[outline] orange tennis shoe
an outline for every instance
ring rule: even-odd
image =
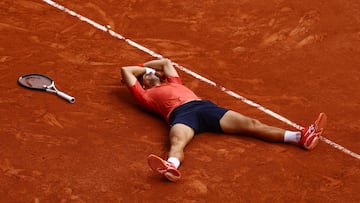
[[[166,161],[159,157],[155,155],[152,154],[147,157],[148,163],[152,170],[161,174],[171,181],[174,182],[178,181],[181,177],[181,175],[180,173],[172,163]]]
[[[308,150],[315,148],[326,126],[327,118],[326,114],[321,112],[316,120],[316,121],[307,128],[305,128],[302,132],[301,138],[299,142],[300,145],[304,148]]]

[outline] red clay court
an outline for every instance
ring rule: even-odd
[[[50,0],[1,0],[0,5],[0,106],[0,202],[292,202],[360,202],[360,141],[359,137],[360,127],[360,2],[356,0],[311,1],[307,0],[265,0],[211,1],[127,0],[123,1],[107,0],[71,1],[55,0],[62,8],[50,6]],[[102,26],[110,25],[113,31],[213,82],[257,103],[299,125],[306,126],[321,112],[328,114],[328,123],[324,138],[314,150],[306,151],[293,145],[269,143],[247,137],[206,133],[196,136],[185,151],[185,159],[180,168],[183,178],[177,183],[168,182],[149,168],[146,158],[151,153],[161,156],[168,150],[168,128],[163,120],[138,108],[126,87],[120,83],[120,67],[142,63],[156,57],[121,39],[103,31],[70,11],[82,16]],[[291,126],[259,110],[226,93],[221,89],[179,70],[184,83],[198,95],[220,105],[240,112],[268,124],[294,130]],[[71,104],[53,94],[28,90],[17,85],[18,76],[30,73],[42,73],[54,79],[58,89],[76,97],[76,102]]]

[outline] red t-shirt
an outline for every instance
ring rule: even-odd
[[[149,89],[143,89],[137,80],[134,85],[128,88],[134,96],[136,100],[141,107],[145,109],[159,114],[169,123],[169,117],[171,112],[177,107],[189,101],[193,100],[200,99],[195,93],[188,88],[183,85],[180,78],[172,76],[167,76],[166,78],[167,82],[161,84],[161,85],[153,87]]]

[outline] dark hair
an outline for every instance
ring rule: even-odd
[[[143,85],[143,74],[139,76],[138,75],[137,79],[141,85],[142,87]]]

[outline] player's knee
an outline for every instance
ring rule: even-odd
[[[171,133],[170,135],[170,139],[171,143],[177,143],[181,142],[182,138],[181,140],[181,137],[179,133]]]
[[[170,141],[171,145],[175,147],[175,146],[178,147],[182,148],[186,146],[189,141],[190,143],[191,137],[192,136],[190,136],[185,133],[171,133],[170,136]]]
[[[258,120],[256,119],[250,119],[249,126],[251,129],[256,129],[261,128],[263,124]]]

